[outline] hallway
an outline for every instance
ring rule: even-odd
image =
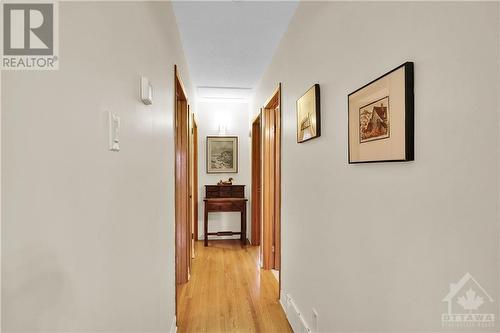
[[[1,332],[10,333],[249,333],[500,332],[500,1],[308,1],[304,0],[162,1],[44,1],[4,0],[0,5],[0,170]]]
[[[204,247],[201,241],[196,242],[195,247],[196,259],[193,259],[191,278],[189,282],[178,287],[180,302],[178,306],[178,333],[200,332],[292,332],[284,313],[277,299],[278,282],[271,271],[259,269],[258,264],[259,247],[249,246],[242,248],[238,240],[210,241],[209,247]]]

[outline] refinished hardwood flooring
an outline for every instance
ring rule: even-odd
[[[219,333],[226,332],[292,332],[288,322],[278,300],[278,282],[271,271],[261,270],[258,266],[259,248],[254,246],[242,247],[239,240],[221,240],[219,241],[210,241],[208,247],[204,247],[201,241],[196,242],[195,247],[196,258],[192,262],[191,278],[188,283],[178,286],[178,320],[178,333],[197,332]]]

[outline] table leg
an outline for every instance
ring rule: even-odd
[[[246,210],[246,204],[244,204],[241,213],[241,241],[243,246],[247,245],[246,244],[246,215],[247,217]]]
[[[204,245],[205,247],[208,246],[208,209],[207,205],[205,202],[204,217]]]

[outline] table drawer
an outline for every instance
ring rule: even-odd
[[[239,203],[219,202],[213,202],[208,204],[208,210],[211,211],[237,211],[241,210],[242,204],[243,203]]]
[[[206,185],[206,197],[209,198],[244,198],[244,193],[245,185]]]
[[[219,196],[222,198],[229,198],[233,197],[232,195],[232,191],[230,187],[221,187],[219,192]]]

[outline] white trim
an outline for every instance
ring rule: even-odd
[[[280,274],[278,270],[274,269],[271,269],[271,271],[276,280],[279,282],[280,278],[279,279],[279,274]]]
[[[1,246],[1,231],[3,228],[1,217],[2,215],[2,204],[1,206],[2,198],[2,189],[1,178],[2,172],[1,167],[2,163],[1,138],[1,133],[2,105],[2,98],[1,94],[2,90],[2,72],[0,69],[0,227],[0,240],[0,244]],[[0,305],[0,331],[2,326],[1,307],[1,303]],[[0,267],[2,263],[1,257],[2,258],[1,248],[3,248],[0,246]],[[0,274],[0,286],[2,285],[1,276]],[[2,295],[1,291],[1,287],[0,289],[0,300]]]
[[[500,4],[498,4],[498,10],[497,17],[499,18],[497,30],[498,34],[498,53],[500,56]],[[497,94],[498,92],[498,106],[497,104],[499,115],[500,113],[500,83],[499,81],[498,89]],[[498,60],[498,77],[500,77],[500,57],[499,55]],[[500,210],[498,208],[500,205],[497,205],[497,218],[500,214]],[[500,256],[500,246],[496,248],[499,249],[497,254]],[[497,185],[499,189],[500,187],[500,181],[497,181]],[[498,234],[498,238],[500,241],[500,231]],[[497,172],[500,172],[500,168],[498,168]],[[500,226],[500,219],[498,219],[498,222]],[[500,159],[498,159],[496,160],[500,162]],[[499,153],[499,158],[500,158],[500,151]],[[499,282],[499,287],[500,285],[500,279]]]
[[[287,304],[283,303],[283,297],[280,297],[279,302],[280,305],[282,309],[285,314],[285,317],[287,321],[289,326],[292,327],[287,310]]]
[[[280,304],[282,309],[284,312],[287,318],[288,321],[287,313],[286,304],[283,303],[283,299],[281,298],[279,301]]]
[[[291,296],[288,294],[284,294],[281,289],[280,294],[280,296],[279,303],[281,307],[285,314],[285,317],[289,325],[292,329],[293,332],[293,326],[291,321],[290,314],[288,311],[288,308],[289,310],[291,304],[290,304],[292,300],[291,301]]]
[[[170,330],[169,332],[172,333],[176,333],[177,331],[176,321],[176,317],[174,314],[171,325]]]

